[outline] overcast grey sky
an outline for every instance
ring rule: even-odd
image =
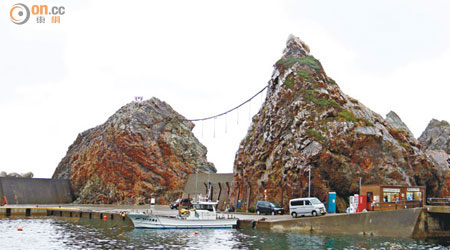
[[[262,88],[269,80],[275,63],[281,55],[289,33],[298,36],[311,47],[311,53],[322,62],[328,75],[335,79],[345,93],[357,99],[383,116],[393,109],[418,137],[431,119],[450,120],[449,76],[450,56],[450,1],[320,1],[220,1],[38,1],[21,0],[25,5],[42,4],[66,7],[66,14],[61,17],[61,24],[39,24],[33,18],[23,25],[14,24],[9,17],[10,10],[17,1],[6,0],[0,3],[0,115],[0,171],[15,172],[33,171],[37,177],[50,177],[57,165],[79,133],[102,123],[120,107],[132,101],[135,96],[156,97],[167,102],[177,111],[188,118],[209,116],[235,106]],[[214,121],[198,123],[193,132],[209,148],[208,159],[214,163],[220,172],[232,172],[235,153],[249,125],[249,114],[254,115],[261,105],[261,99],[257,98],[239,112],[239,125],[236,112],[226,118],[227,125],[225,134],[225,119],[217,119],[214,138]]]

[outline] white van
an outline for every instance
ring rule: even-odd
[[[308,215],[316,216],[320,214],[324,215],[326,214],[326,210],[324,204],[320,202],[320,200],[314,197],[309,197],[311,198],[301,198],[291,199],[289,203],[289,205],[290,215],[293,217]]]

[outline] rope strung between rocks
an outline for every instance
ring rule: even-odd
[[[248,103],[253,99],[260,94],[266,89],[269,87],[269,84],[266,86],[251,97],[242,103],[235,107],[222,113],[215,115],[203,118],[191,119],[184,119],[169,117],[164,118],[160,120],[156,121],[149,126],[152,126],[169,120],[189,121],[193,122],[198,121],[202,121],[202,138],[203,136],[203,121],[204,121],[217,118],[225,115],[233,111],[238,109],[244,105]],[[237,111],[237,124],[239,124],[239,111]],[[159,114],[164,117],[165,115],[159,112],[155,109],[153,111]],[[249,107],[249,117],[251,111]],[[215,136],[215,127],[214,129],[214,138]],[[214,128],[215,126],[215,119],[214,121]]]
[[[253,99],[260,94],[266,89],[267,89],[269,85],[266,85],[264,88],[259,91],[254,95],[247,100],[235,107],[222,113],[215,115],[203,118],[191,119],[186,119],[189,121],[193,122],[197,121],[201,121],[208,120],[220,117],[229,113],[239,108],[247,103],[248,103]]]

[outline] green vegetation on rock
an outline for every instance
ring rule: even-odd
[[[321,69],[320,64],[314,57],[310,56],[305,56],[307,57],[289,57],[286,59],[281,59],[278,61],[277,61],[276,65],[284,65],[288,67],[290,67],[294,65],[295,63],[299,63],[301,65],[306,65],[316,70],[320,70]]]
[[[292,89],[293,89],[294,85],[294,79],[292,77],[288,77],[285,81],[284,84],[287,88]]]
[[[359,118],[359,120],[364,122],[366,125],[367,126],[374,126],[374,124],[366,119],[367,118]]]
[[[328,142],[328,138],[327,137],[322,135],[320,132],[313,129],[307,129],[306,132],[306,134],[316,139],[323,144],[326,144]]]
[[[307,71],[303,70],[298,70],[297,73],[302,77],[308,81],[311,82],[313,82],[313,80],[311,76],[309,75]]]
[[[304,96],[307,100],[312,102],[322,107],[338,107],[339,105],[335,100],[327,98],[315,97],[314,95],[318,92],[315,90],[306,90],[302,93],[304,93]]]
[[[355,116],[349,111],[345,109],[344,109],[338,113],[338,115],[348,121],[350,121],[354,122],[358,121],[358,118]]]
[[[367,127],[368,126],[373,126],[373,123],[369,121],[365,118],[360,118],[356,117],[353,113],[346,109],[341,110],[343,111],[338,112],[338,116],[346,120],[346,121],[357,122],[361,121],[365,123]]]

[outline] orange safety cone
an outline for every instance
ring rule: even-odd
[[[107,216],[105,214],[103,217],[104,222],[105,221],[107,221]]]
[[[17,230],[18,231],[23,231],[23,228],[22,227],[18,227]]]

